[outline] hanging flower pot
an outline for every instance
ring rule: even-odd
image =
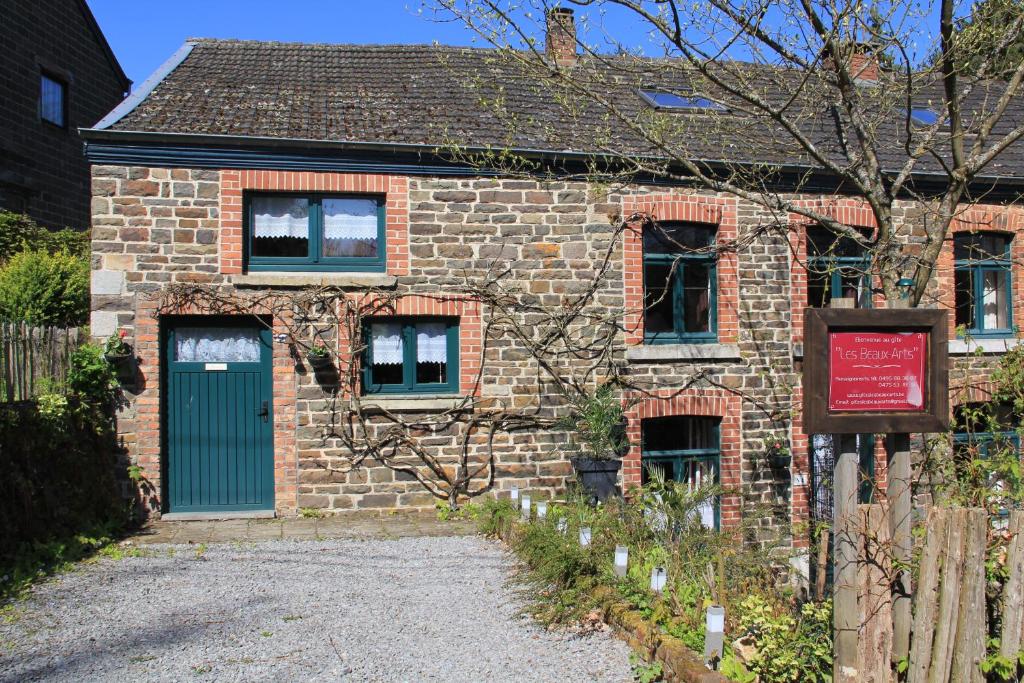
[[[125,340],[127,332],[124,328],[109,336],[104,345],[104,357],[114,370],[117,378],[120,383],[124,384],[133,382],[135,377],[135,357],[132,347]]]
[[[310,365],[315,371],[319,371],[327,369],[332,366],[332,360],[330,352],[327,346],[320,343],[316,343],[306,352],[306,359]]]

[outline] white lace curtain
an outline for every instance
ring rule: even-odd
[[[378,235],[378,205],[374,200],[364,199],[324,199],[323,204],[324,238],[330,240],[354,240],[369,241],[376,240]]]
[[[398,323],[372,323],[371,330],[373,364],[403,364],[404,346],[402,325]],[[445,323],[417,323],[416,328],[417,363],[447,363],[447,331]]]
[[[309,201],[304,198],[274,197],[257,197],[252,199],[253,223],[253,235],[258,238],[309,238]],[[376,241],[378,234],[378,206],[376,201],[369,199],[336,198],[323,200],[323,237],[329,240],[345,240]]]
[[[182,327],[175,330],[175,356],[177,361],[192,362],[259,362],[261,358],[261,351],[258,331],[233,328],[202,328]]]
[[[287,237],[308,239],[309,233],[309,207],[308,200],[303,198],[273,197],[254,197],[252,201],[253,223],[253,235],[257,238],[276,238]]]

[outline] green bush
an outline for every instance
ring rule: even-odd
[[[15,254],[0,271],[0,319],[12,321],[24,321],[33,325],[50,325],[62,327],[72,327],[86,324],[89,308],[89,265],[86,259],[64,252],[52,254],[42,250],[33,250]]]
[[[748,667],[727,647],[721,669],[733,680],[748,682],[758,677],[764,683],[800,680],[825,681],[831,676],[832,641],[830,604],[802,604],[780,583],[779,566],[787,562],[782,544],[769,548],[751,542],[758,515],[749,514],[749,526],[718,531],[703,528],[698,512],[708,499],[723,493],[719,487],[710,486],[691,491],[687,486],[655,476],[647,486],[633,492],[629,501],[612,501],[594,508],[575,498],[549,507],[548,518],[525,524],[518,521],[518,512],[508,501],[484,503],[479,526],[486,533],[500,533],[529,569],[520,577],[535,598],[529,612],[544,623],[567,623],[583,617],[594,607],[596,588],[611,589],[654,628],[678,639],[694,651],[703,652],[706,608],[715,603],[726,607],[726,634],[730,641],[746,635],[759,655]],[[626,577],[615,576],[612,564],[616,544],[628,546],[629,566]],[[650,591],[650,573],[655,566],[665,567],[669,579],[662,594]],[[580,527],[591,527],[591,544],[580,547],[578,536]],[[565,520],[566,532],[559,531],[559,520]]]
[[[64,251],[83,258],[88,256],[90,245],[90,237],[88,232],[65,228],[59,231],[51,231],[38,225],[28,216],[0,210],[0,263],[6,262],[16,254],[27,250],[41,250],[52,254]]]

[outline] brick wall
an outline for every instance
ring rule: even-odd
[[[0,31],[0,144],[0,207],[29,214],[46,226],[85,228],[89,225],[90,212],[89,169],[83,155],[83,143],[77,132],[78,127],[91,127],[122,100],[125,87],[104,53],[77,0],[10,0],[4,3]],[[39,113],[40,73],[44,70],[67,84],[67,127],[61,128],[40,120]]]
[[[93,170],[93,333],[102,337],[121,325],[129,329],[140,357],[140,387],[119,423],[126,446],[151,480],[159,482],[159,386],[154,295],[171,282],[200,282],[235,291],[244,278],[239,260],[242,235],[241,197],[246,189],[296,189],[373,191],[387,196],[388,275],[394,277],[395,313],[458,315],[461,324],[460,391],[480,399],[526,410],[551,397],[538,381],[536,362],[507,334],[483,339],[492,312],[454,293],[469,279],[481,278],[496,268],[509,271],[503,286],[527,302],[555,308],[583,289],[611,247],[611,268],[592,305],[623,318],[615,360],[642,400],[630,404],[629,425],[632,447],[622,470],[626,485],[639,481],[639,420],[646,416],[680,414],[711,415],[723,418],[721,480],[728,488],[721,519],[731,525],[748,506],[768,512],[756,520],[756,535],[767,543],[807,520],[807,486],[790,487],[793,475],[808,476],[807,439],[793,418],[799,403],[799,316],[806,299],[798,224],[763,230],[775,220],[757,207],[731,198],[647,186],[607,192],[578,182],[404,177],[397,176],[96,166]],[[344,445],[326,429],[341,396],[275,343],[275,458],[278,508],[377,509],[431,506],[434,499],[410,476],[373,464],[346,472]],[[620,234],[615,227],[620,218],[643,209],[663,220],[698,220],[718,224],[720,240],[740,238],[737,250],[724,252],[719,268],[720,344],[669,348],[656,357],[647,355],[638,330],[642,300],[640,236],[634,227]],[[544,498],[561,492],[571,476],[569,436],[556,430],[498,432],[491,452],[484,434],[468,433],[462,421],[443,433],[424,434],[421,444],[448,466],[457,462],[462,446],[475,463],[493,451],[496,491],[515,485]],[[985,371],[975,358],[956,361],[958,375],[980,381]],[[814,199],[848,213],[856,225],[857,202]],[[342,363],[351,361],[350,344],[339,331],[336,351]],[[806,545],[799,525],[791,543]]]

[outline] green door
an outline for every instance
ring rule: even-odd
[[[166,463],[166,489],[167,511],[173,513],[274,510],[271,332],[253,319],[205,318],[177,318],[165,327],[164,348],[166,390],[164,424]]]

